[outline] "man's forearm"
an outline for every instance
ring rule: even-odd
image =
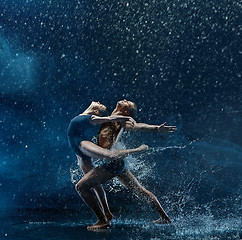
[[[132,127],[128,128],[128,129],[140,131],[155,132],[158,130],[159,126],[157,125],[151,125],[144,123],[137,123]]]

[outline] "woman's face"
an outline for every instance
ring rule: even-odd
[[[130,115],[130,109],[134,109],[134,105],[135,106],[133,102],[129,101],[128,102],[125,98],[124,100],[121,100],[117,102],[116,109],[122,113],[122,114],[127,116]]]
[[[106,106],[102,104],[99,102],[92,102],[91,105],[93,110],[96,110],[100,112],[105,112],[106,110]]]

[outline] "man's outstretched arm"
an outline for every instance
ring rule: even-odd
[[[173,132],[177,130],[176,126],[167,126],[166,123],[164,123],[160,125],[152,125],[144,123],[139,123],[135,122],[132,124],[128,123],[130,122],[126,122],[122,124],[125,129],[132,130],[140,131],[153,132]]]

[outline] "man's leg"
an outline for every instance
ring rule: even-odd
[[[118,178],[123,184],[137,195],[142,197],[153,209],[159,213],[160,217],[161,218],[153,222],[157,223],[171,223],[171,220],[165,212],[161,205],[157,199],[154,194],[144,188],[138,181],[130,171],[126,169],[123,173],[118,176]]]
[[[106,192],[105,191],[102,186],[103,185],[98,185],[93,188],[93,189],[97,197],[99,202],[102,207],[105,214],[107,218],[107,220],[111,221],[113,218],[114,217],[110,210],[107,200]]]
[[[76,184],[76,188],[78,192],[83,199],[90,208],[91,208],[98,218],[98,222],[92,226],[89,226],[88,229],[107,228],[110,224],[105,215],[99,205],[96,199],[91,190],[92,188],[105,182],[109,180],[115,176],[115,175],[106,170],[100,166],[95,168],[90,171]]]

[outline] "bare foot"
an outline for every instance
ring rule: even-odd
[[[107,212],[105,212],[105,214],[107,218],[108,221],[111,221],[113,219],[114,215],[109,211]]]
[[[153,223],[158,224],[171,224],[171,222],[172,222],[170,218],[166,219],[158,218],[160,219],[158,219],[154,221],[153,222]]]
[[[111,224],[108,220],[108,222],[105,221],[105,222],[98,220],[100,221],[98,221],[94,224],[90,226],[87,227],[88,230],[91,230],[104,229],[108,228]]]
[[[148,150],[148,146],[144,144],[143,144],[137,148],[138,152],[140,152]]]

